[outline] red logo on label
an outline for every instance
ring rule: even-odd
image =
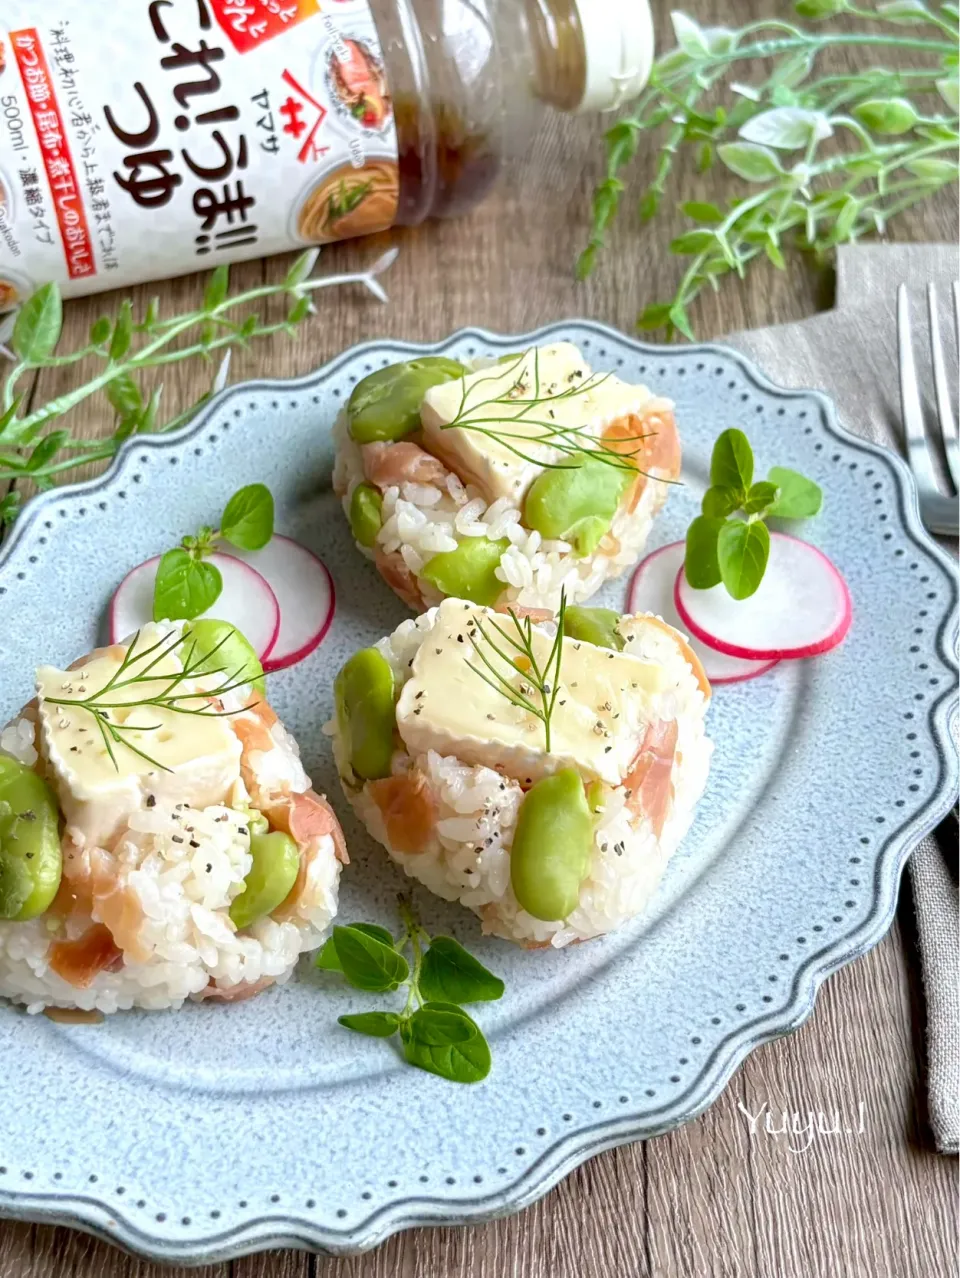
[[[320,0],[208,0],[220,25],[238,52],[245,53],[321,11]]]

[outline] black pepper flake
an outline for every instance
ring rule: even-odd
[[[608,753],[612,751],[612,746],[608,746],[604,748],[604,753]]]
[[[415,700],[420,700],[425,694],[423,689],[415,694]]]
[[[205,872],[209,874],[212,872],[212,863],[207,862],[205,869]]]
[[[243,835],[248,835],[248,826],[238,826],[238,832]]]
[[[75,746],[71,746],[70,748],[70,752],[79,752],[79,747]]]
[[[464,642],[464,638],[462,634],[458,634],[457,637],[457,642],[462,644]]]
[[[440,655],[442,652],[442,648],[437,647],[439,648],[435,648],[435,651],[436,655]]]
[[[35,853],[31,852],[27,852],[26,854],[25,852],[25,858],[28,859],[33,859]]]
[[[418,705],[413,711],[414,716],[418,716],[421,714],[423,707]]]
[[[198,841],[191,839],[189,842],[189,846],[193,848],[198,848],[200,845]]]
[[[184,841],[183,837],[179,835],[172,835],[172,841],[178,844],[182,844]]]
[[[151,794],[147,795],[145,800],[145,804],[147,808],[153,808],[156,804],[156,797]]]

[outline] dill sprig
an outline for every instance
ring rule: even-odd
[[[210,668],[209,663],[229,636],[228,632],[210,651],[197,655],[196,642],[190,639],[179,672],[155,673],[157,666],[185,641],[177,631],[164,636],[141,652],[135,652],[141,634],[137,630],[118,668],[102,687],[83,698],[44,696],[50,704],[86,711],[93,717],[114,768],[119,772],[114,746],[122,746],[157,769],[167,772],[173,771],[134,744],[124,733],[157,731],[163,724],[134,725],[116,721],[110,717],[110,710],[128,710],[148,706],[181,714],[203,717],[229,717],[243,711],[217,709],[213,703],[235,689],[249,684],[250,678],[243,665],[230,674],[226,666]],[[220,683],[200,691],[182,686],[190,680],[226,675]],[[124,699],[123,691],[133,689],[133,696]],[[136,689],[145,689],[144,696],[136,696]],[[151,686],[161,684],[155,691]]]
[[[551,750],[551,721],[559,690],[566,602],[563,590],[556,618],[556,633],[550,651],[541,667],[533,647],[533,624],[530,617],[519,618],[512,608],[507,612],[513,623],[513,633],[493,621],[487,630],[479,619],[475,618],[475,627],[485,644],[511,672],[508,676],[480,645],[474,632],[470,631],[469,638],[475,652],[487,672],[468,662],[468,667],[486,683],[511,703],[540,720],[544,726],[545,751]],[[506,652],[491,636],[490,630],[495,631],[507,646]],[[512,681],[518,673],[520,677],[519,688]]]
[[[552,394],[547,390],[542,394],[538,347],[532,349],[532,395],[526,398],[529,387],[526,362],[531,350],[523,351],[505,370],[501,365],[467,387],[465,373],[461,379],[461,399],[455,417],[441,429],[459,428],[472,431],[494,440],[523,461],[547,469],[569,468],[569,458],[592,459],[619,469],[643,475],[647,478],[660,478],[640,469],[634,460],[641,451],[642,442],[656,431],[620,437],[617,443],[636,443],[637,447],[623,452],[586,433],[586,426],[568,426],[556,421],[552,415],[554,406],[587,394],[608,380],[610,373],[593,373],[585,379]],[[504,391],[470,403],[473,392],[491,382],[501,382],[505,374],[518,374]],[[549,447],[560,453],[564,459],[556,462],[533,456],[512,440]],[[536,428],[540,432],[532,437],[527,431],[512,431],[506,428],[504,416],[498,409],[509,410],[508,421]]]

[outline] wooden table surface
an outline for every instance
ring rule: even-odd
[[[955,1271],[957,1256],[957,1162],[934,1153],[924,1107],[922,996],[909,891],[905,882],[897,922],[876,949],[826,982],[810,1019],[798,1032],[755,1051],[708,1113],[672,1133],[597,1156],[522,1214],[481,1227],[411,1230],[363,1256],[337,1260],[278,1251],[196,1271],[206,1278],[369,1278],[402,1275],[406,1278],[578,1278],[582,1275],[753,1276],[760,1278],[927,1278]],[[389,335],[434,340],[467,323],[514,333],[561,317],[590,316],[630,332],[641,305],[668,296],[680,269],[666,249],[678,226],[668,219],[643,230],[624,217],[594,278],[577,285],[570,269],[586,233],[589,198],[601,154],[597,122],[567,122],[547,133],[526,165],[472,217],[326,249],[320,267],[330,272],[368,263],[390,242],[401,246],[400,258],[384,281],[392,299],[386,308],[351,289],[319,293],[319,313],[290,340],[277,340],[234,359],[231,377],[301,375],[359,340]],[[0,1221],[0,1278],[152,1278],[164,1270],[67,1229]],[[743,286],[731,282],[694,312],[699,335],[710,338],[743,327],[798,318],[830,303],[831,276],[794,259],[787,274],[762,265]],[[955,240],[957,199],[945,193],[892,228],[903,239]],[[168,375],[163,402],[171,412],[204,390],[210,370],[194,366]],[[194,277],[138,291],[138,303],[157,291],[167,312],[199,300],[202,281]],[[770,3],[704,4],[694,6],[701,20],[740,22],[777,7]],[[91,298],[67,306],[64,343],[79,340],[105,301]],[[838,1111],[847,1134],[788,1138],[775,1132],[813,1112],[829,1130]],[[685,198],[719,198],[724,178],[680,167]],[[236,284],[276,278],[284,258],[234,268]],[[45,399],[71,384],[65,377],[45,374],[33,393]],[[84,429],[93,438],[111,426],[105,409],[88,413]],[[650,164],[650,152],[641,148],[635,174]],[[667,6],[659,4],[658,27],[663,31]]]

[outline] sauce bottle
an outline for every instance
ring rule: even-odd
[[[57,279],[65,296],[87,293],[465,212],[486,196],[506,157],[521,153],[545,111],[584,112],[612,109],[639,93],[650,71],[654,42],[648,0],[134,0],[111,7],[109,23],[89,0],[60,0],[52,17],[44,0],[5,0],[0,20],[0,311],[14,305],[45,280]]]

